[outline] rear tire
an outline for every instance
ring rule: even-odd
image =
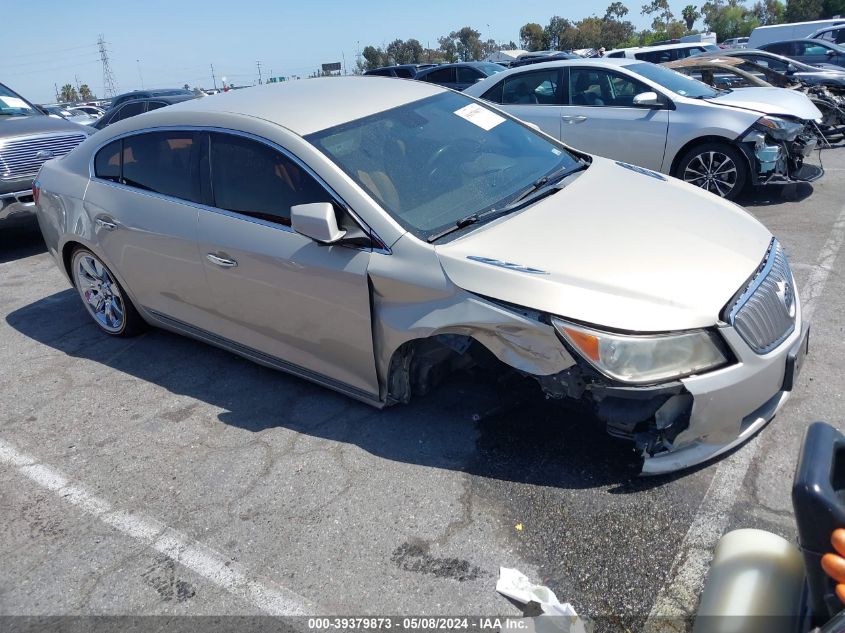
[[[734,200],[744,188],[748,178],[748,168],[746,159],[736,148],[724,143],[710,142],[694,146],[684,154],[679,162],[675,172],[676,177],[688,183],[706,190],[728,200]]]
[[[132,337],[146,330],[148,326],[134,306],[125,291],[105,264],[87,248],[77,247],[71,254],[71,278],[87,311],[102,332],[115,337]]]

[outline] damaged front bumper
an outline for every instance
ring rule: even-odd
[[[681,380],[685,391],[692,397],[692,405],[687,428],[676,436],[671,450],[646,454],[642,473],[650,475],[666,473],[696,465],[726,452],[746,441],[771,420],[787,400],[807,351],[809,339],[809,325],[796,329],[778,348],[761,357],[747,347],[733,328],[725,328],[722,335],[737,354],[738,362],[721,370]]]
[[[741,139],[740,147],[751,165],[751,181],[754,186],[779,185],[802,182],[813,182],[825,174],[823,168],[805,161],[819,145],[819,139],[816,127],[811,121],[800,124],[796,123],[789,129],[778,133],[777,138],[759,126],[752,127]]]

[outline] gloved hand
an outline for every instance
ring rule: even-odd
[[[823,556],[821,562],[822,567],[826,574],[838,583],[835,590],[837,596],[841,602],[845,603],[845,529],[838,528],[832,534],[831,539],[831,543],[836,553],[828,553]]]

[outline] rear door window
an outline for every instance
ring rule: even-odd
[[[302,167],[280,152],[258,141],[231,134],[211,133],[210,138],[210,156],[211,188],[215,207],[290,227],[290,208],[295,205],[319,202],[331,202],[331,195]]]
[[[161,101],[150,101],[147,107],[147,111],[150,111],[164,107],[167,107],[168,103]]]
[[[765,46],[765,50],[780,55],[789,56],[793,54],[793,45],[789,42],[782,42],[780,43],[776,43]]]
[[[111,123],[133,117],[143,113],[145,108],[145,102],[137,100],[133,100],[128,102],[124,105],[121,108],[116,114]]]
[[[195,202],[199,202],[197,169],[193,167],[195,154],[196,136],[195,132],[150,132],[124,138],[123,142],[121,182],[126,185],[169,196]]]
[[[560,74],[557,69],[521,73],[507,77],[504,82],[501,104],[527,104],[550,105],[560,105],[559,96],[559,78]]]
[[[455,83],[455,67],[438,69],[431,72],[420,78],[424,81],[441,84],[446,83]]]
[[[480,71],[470,67],[457,67],[457,83],[473,83],[485,77]]]

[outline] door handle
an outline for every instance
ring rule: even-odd
[[[214,264],[221,267],[226,268],[231,268],[238,266],[237,261],[230,259],[223,258],[209,252],[206,256],[209,261]]]
[[[587,117],[582,115],[562,115],[562,120],[572,123],[579,123],[587,120]]]
[[[96,218],[95,221],[96,224],[101,227],[108,230],[114,230],[118,228],[117,224],[111,221],[107,220],[103,218]]]

